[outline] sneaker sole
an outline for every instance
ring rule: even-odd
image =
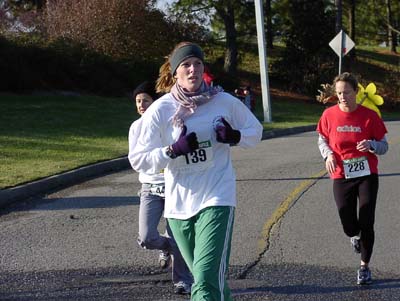
[[[184,290],[176,290],[175,289],[174,294],[181,295],[188,295],[192,293],[190,292],[188,292]]]
[[[353,249],[354,253],[360,254],[361,252],[361,248],[360,241],[359,239],[355,241],[351,240],[350,241],[351,246]]]
[[[359,242],[359,239],[357,243],[353,243],[353,241],[351,241],[351,245],[353,249],[354,252],[358,254],[362,253],[361,252],[360,240]]]

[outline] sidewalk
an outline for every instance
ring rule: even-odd
[[[66,172],[35,181],[23,184],[10,188],[0,190],[0,209],[13,203],[25,200],[32,197],[49,193],[84,181],[110,173],[116,172],[130,168],[130,165],[126,155],[115,159],[77,168]],[[306,126],[270,131],[264,131],[262,139],[263,140],[315,130],[316,125],[309,125],[311,126]]]

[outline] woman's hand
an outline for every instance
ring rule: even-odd
[[[234,130],[228,122],[223,118],[221,118],[222,125],[218,125],[216,128],[216,138],[218,142],[231,144],[235,144],[239,143],[241,136],[241,135],[240,131],[236,130]]]
[[[199,148],[199,146],[196,133],[192,132],[191,133],[186,135],[187,131],[187,128],[185,124],[182,129],[182,131],[178,139],[175,143],[171,145],[171,147],[175,155],[178,156],[184,155],[193,151]]]
[[[334,153],[332,153],[328,155],[325,162],[326,168],[326,169],[330,175],[333,174],[337,166],[337,163],[335,158],[333,154]]]
[[[370,141],[365,139],[359,142],[357,142],[356,149],[361,152],[366,152],[370,150],[371,146]]]

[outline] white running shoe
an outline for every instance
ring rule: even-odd
[[[191,292],[191,284],[186,283],[182,281],[178,281],[180,282],[174,284],[174,293],[177,294],[183,295],[190,294]]]
[[[169,252],[164,250],[161,250],[159,254],[159,264],[161,268],[161,269],[165,269],[169,267],[171,262],[171,257]]]
[[[353,236],[355,237],[351,237],[350,240],[352,247],[355,253],[361,253],[360,238],[359,236]]]

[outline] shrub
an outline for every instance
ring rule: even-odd
[[[165,56],[179,39],[175,25],[170,22],[161,11],[152,8],[150,0],[133,0],[129,1],[111,0],[53,0],[48,2],[43,18],[47,33],[50,39],[66,38],[87,46],[90,49],[114,58],[142,58],[146,59]]]
[[[36,90],[67,90],[104,95],[122,95],[131,90],[133,86],[147,78],[153,78],[157,76],[159,63],[141,59],[119,60],[88,50],[85,46],[66,39],[59,39],[49,42],[38,39],[32,40],[19,35],[17,39],[7,39],[0,37],[0,91],[29,92]]]

